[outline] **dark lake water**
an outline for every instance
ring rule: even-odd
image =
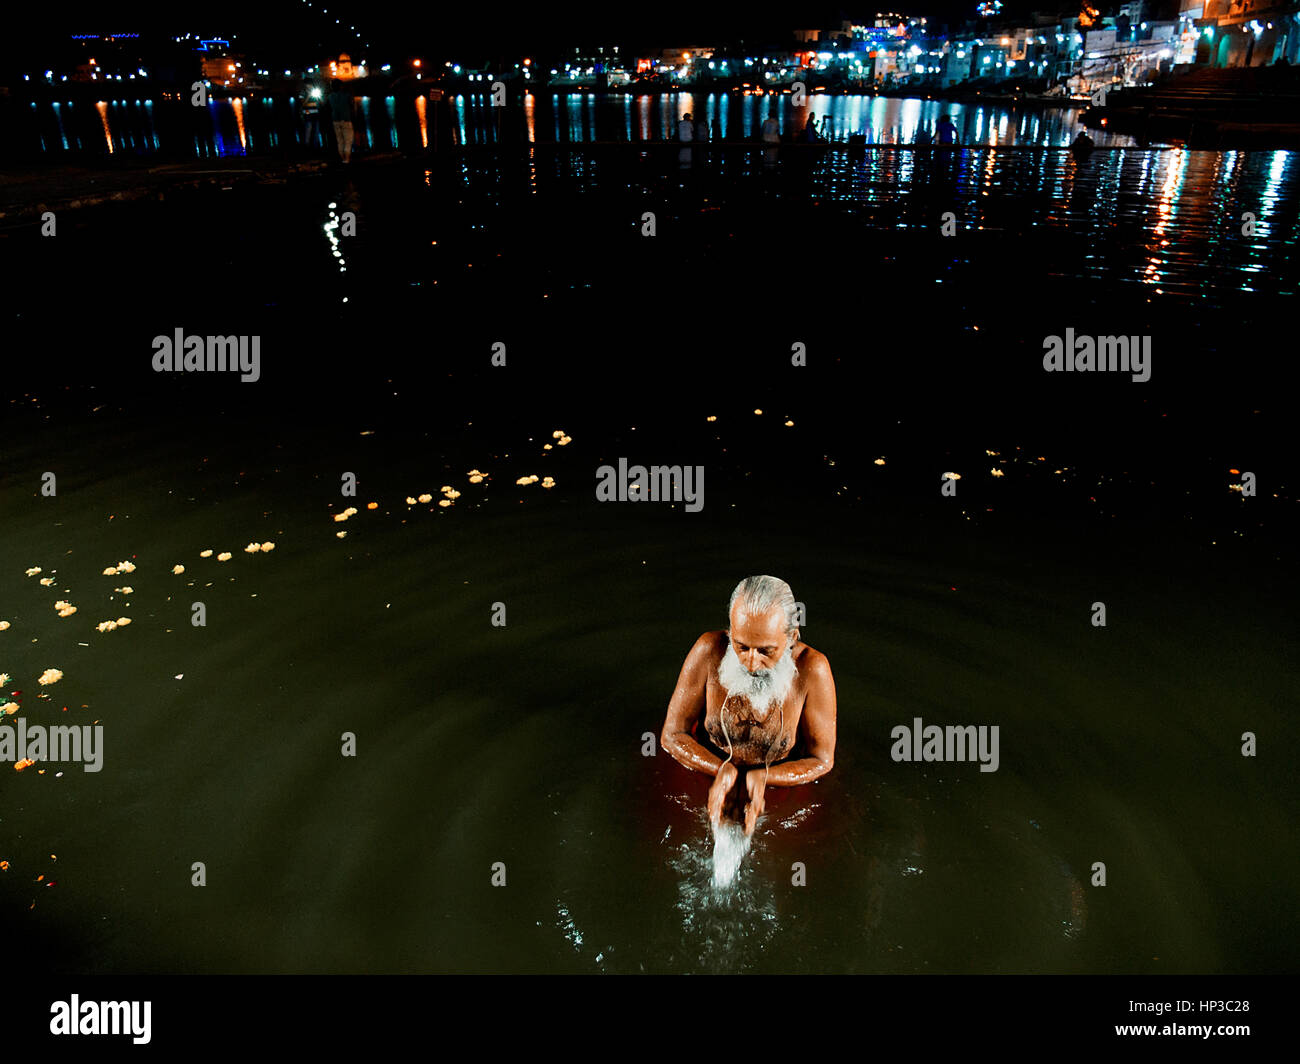
[[[1296,162],[1289,153],[1101,152],[1081,165],[1064,154],[965,150],[947,171],[893,151],[777,165],[743,152],[678,164],[676,152],[537,147],[358,166],[272,187],[237,186],[64,216],[53,240],[21,225],[0,235],[9,348],[0,504],[0,663],[29,718],[103,723],[103,771],[0,771],[0,922],[7,939],[37,942],[30,964],[59,971],[1142,972],[1280,971],[1296,967],[1293,745],[1296,739],[1294,443],[1284,354],[1295,287]],[[700,632],[723,626],[730,588],[754,571],[782,575],[807,607],[804,640],[829,656],[838,689],[836,768],[819,783],[775,793],[733,887],[714,888],[703,777],[641,747],[660,727],[683,656]],[[1152,380],[1043,373],[1042,339],[1065,330],[1152,336]],[[261,380],[153,373],[151,338],[175,330],[260,336]],[[616,460],[704,465],[706,506],[596,502],[595,469]],[[914,720],[1000,726],[1000,767],[892,762],[890,729]],[[1256,498],[1229,490],[1244,469],[1259,477]],[[955,499],[939,495],[944,471],[962,474]],[[1241,757],[1242,732],[1259,735],[1259,757]],[[101,634],[94,625],[125,614],[134,624]],[[1107,603],[1107,628],[1089,623],[1095,601]],[[44,472],[57,473],[57,497],[40,496]]]

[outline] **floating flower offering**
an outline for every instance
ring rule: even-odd
[[[172,572],[175,576],[184,573],[185,569],[183,565],[178,564],[173,567]]]
[[[44,686],[57,682],[63,678],[63,674],[61,670],[54,668],[47,668],[38,679],[38,683]]]
[[[39,567],[31,567],[26,570],[26,576],[31,577],[31,576],[40,574],[43,570]]]
[[[200,553],[200,557],[205,558],[211,557],[214,553],[212,549],[206,549]]]
[[[52,585],[54,581],[52,577],[42,577],[39,582],[42,586],[48,586]]]
[[[230,560],[232,556],[231,552],[223,552],[217,555],[217,560],[220,562],[224,562]]]

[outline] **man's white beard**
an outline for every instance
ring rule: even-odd
[[[758,715],[764,718],[770,709],[783,703],[790,690],[797,672],[793,660],[792,649],[788,647],[772,668],[751,674],[743,665],[729,642],[718,668],[718,679],[729,696],[744,696]]]

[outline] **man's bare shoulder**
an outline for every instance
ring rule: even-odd
[[[720,662],[728,644],[728,636],[724,630],[704,632],[697,640],[690,651],[688,657],[703,663],[714,664]]]
[[[827,680],[831,680],[831,673],[829,661],[825,654],[801,642],[795,657],[795,662],[800,674],[812,678]]]

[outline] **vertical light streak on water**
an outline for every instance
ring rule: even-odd
[[[247,153],[247,136],[244,118],[244,100],[240,97],[236,97],[231,102],[231,106],[235,117],[237,130],[240,143],[241,152]]]
[[[371,133],[370,106],[370,100],[368,96],[362,96],[359,101],[362,120],[357,131],[357,140],[359,145],[364,148],[372,148],[374,139]]]
[[[226,154],[225,150],[224,139],[222,135],[217,103],[215,100],[209,102],[207,110],[211,118],[213,126],[212,131],[216,154],[219,158]]]
[[[647,141],[651,139],[652,131],[652,117],[651,113],[652,99],[648,96],[638,97],[637,104],[640,139]]]
[[[114,152],[114,145],[108,117],[107,102],[101,100],[96,103],[96,108],[99,114],[103,127],[104,135],[110,155]]]

